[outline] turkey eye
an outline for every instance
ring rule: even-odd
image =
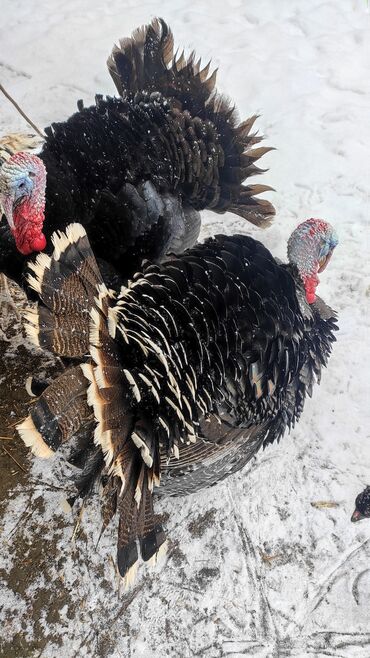
[[[25,187],[25,183],[23,182],[21,183],[20,183],[18,187],[19,189],[23,189]]]

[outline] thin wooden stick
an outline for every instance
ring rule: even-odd
[[[28,416],[26,416],[22,418],[17,420],[13,423],[8,426],[7,429],[9,429],[13,428],[17,425],[22,423]]]
[[[8,455],[18,466],[23,472],[28,473],[28,472],[13,456],[3,445],[3,449]]]
[[[2,436],[0,436],[0,440],[14,440],[14,437]]]
[[[0,90],[5,96],[13,105],[21,115],[32,128],[37,132],[40,137],[45,138],[45,135],[31,120],[20,107],[18,104],[5,89],[1,83],[0,86]]]

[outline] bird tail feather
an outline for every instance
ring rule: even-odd
[[[86,393],[87,389],[87,382],[80,365],[64,371],[59,377],[52,381],[32,407],[29,415],[17,428],[24,442],[31,450],[37,456],[46,458],[52,456],[59,447],[70,440],[87,421],[92,415],[91,410],[87,403]]]
[[[139,28],[128,38],[121,40],[119,46],[115,45],[107,63],[110,74],[120,95],[133,94],[140,92],[159,92],[165,97],[171,100],[173,107],[190,113],[191,117],[210,122],[217,128],[218,140],[224,155],[224,163],[219,162],[220,174],[220,194],[207,206],[216,212],[231,211],[258,226],[265,227],[269,225],[275,213],[275,209],[268,200],[256,198],[259,194],[274,189],[265,185],[243,185],[246,179],[266,171],[256,166],[255,162],[272,148],[268,147],[252,148],[263,139],[251,130],[257,117],[256,114],[240,124],[236,110],[229,99],[217,92],[215,85],[217,70],[210,73],[210,62],[203,68],[193,51],[186,59],[183,51],[180,55],[174,52],[174,39],[170,29],[163,19],[155,18],[150,24]],[[200,133],[207,129],[203,124],[199,129]],[[195,207],[196,195],[192,194],[192,200]],[[197,125],[191,128],[197,133]]]
[[[89,330],[90,312],[93,306],[97,285],[103,285],[100,272],[83,227],[79,224],[70,224],[65,233],[59,232],[53,234],[54,252],[52,256],[41,253],[29,267],[32,273],[28,275],[28,283],[39,295],[41,303],[36,309],[30,308],[26,311],[25,318],[27,322],[25,326],[28,337],[36,346],[49,350],[58,355],[73,358],[82,357],[89,352]]]
[[[99,480],[102,487],[102,514],[104,528],[118,510],[120,519],[118,537],[118,569],[128,585],[138,562],[138,545],[143,560],[147,561],[156,556],[165,541],[163,529],[155,520],[152,495],[154,485],[159,484],[160,456],[153,421],[145,416],[138,385],[131,371],[126,368],[115,339],[115,331],[110,332],[111,294],[104,284],[83,227],[74,223],[65,232],[53,236],[54,252],[51,256],[40,255],[33,266],[29,282],[39,295],[40,301],[36,309],[27,312],[28,334],[37,345],[61,355],[80,359],[81,363],[67,369],[45,389],[34,404],[28,417],[17,428],[22,439],[35,455],[48,458],[64,444],[72,443],[80,433],[83,437],[83,446],[80,441],[71,462],[82,466],[80,475],[76,478],[77,496],[84,497],[92,491]]]

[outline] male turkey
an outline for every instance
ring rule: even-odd
[[[95,255],[111,266],[104,275],[108,282],[116,271],[123,280],[137,271],[143,258],[159,261],[168,253],[180,253],[195,243],[200,229],[200,210],[208,208],[218,213],[233,212],[261,227],[267,226],[275,210],[267,200],[257,200],[256,195],[271,188],[264,185],[243,186],[243,182],[250,176],[261,172],[254,163],[270,148],[251,148],[262,139],[251,132],[255,116],[239,124],[235,110],[226,99],[215,91],[216,71],[208,77],[209,65],[202,69],[193,52],[188,59],[174,55],[172,33],[163,20],[154,19],[151,24],[135,31],[130,39],[125,39],[113,51],[108,61],[108,68],[120,95],[116,98],[97,96],[95,106],[85,108],[79,103],[77,112],[66,121],[47,128],[45,142],[38,157],[26,151],[17,152],[3,163],[0,173],[0,201],[9,225],[0,224],[0,271],[20,283],[26,255],[51,248],[50,238],[54,231],[63,229],[76,218],[84,225]]]
[[[332,228],[324,221],[311,219],[298,226],[288,242],[289,264],[279,264],[262,244],[246,236],[217,236],[162,264],[149,264],[117,294],[106,289],[83,227],[75,223],[53,237],[54,254],[38,256],[28,282],[40,296],[40,306],[27,312],[27,332],[33,343],[58,355],[74,358],[76,362],[46,388],[18,430],[26,445],[39,457],[49,457],[63,444],[73,444],[69,459],[82,469],[77,495],[88,495],[97,480],[102,486],[104,526],[119,511],[118,566],[122,577],[130,573],[138,558],[137,538],[144,561],[154,556],[166,538],[162,528],[154,519],[152,496],[153,487],[161,482],[159,492],[172,495],[188,493],[217,482],[243,466],[261,446],[277,440],[296,422],[330,353],[336,327],[336,314],[315,295],[319,272],[325,267],[338,241]]]

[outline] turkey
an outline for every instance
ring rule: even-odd
[[[365,518],[370,518],[370,487],[369,485],[356,497],[355,504],[355,510],[352,515],[351,520],[352,522],[356,522]]]
[[[180,253],[195,243],[200,229],[200,210],[208,208],[218,213],[233,212],[260,227],[268,226],[275,210],[267,200],[256,199],[256,195],[272,188],[265,185],[242,185],[247,178],[263,171],[254,164],[270,148],[253,146],[261,140],[252,130],[255,116],[239,124],[235,110],[215,89],[216,71],[209,75],[209,65],[202,69],[193,52],[189,58],[174,55],[172,33],[163,20],[155,18],[150,25],[139,29],[113,49],[108,61],[108,68],[120,96],[116,98],[96,96],[95,106],[85,108],[79,101],[78,112],[62,123],[55,123],[45,130],[46,138],[38,156],[26,151],[15,152],[3,162],[0,174],[0,202],[7,220],[0,225],[0,271],[21,284],[25,258],[34,252],[51,250],[51,235],[76,219],[85,227],[95,255],[105,263],[102,272],[105,280],[115,287],[138,270],[144,257],[159,262],[169,253]]]
[[[17,429],[25,443],[37,457],[50,458],[62,445],[66,458],[78,468],[75,498],[89,495],[99,483],[101,488],[103,529],[118,511],[118,569],[128,582],[138,561],[138,545],[144,561],[154,557],[165,541],[165,532],[154,516],[152,495],[154,486],[164,495],[183,495],[214,484],[244,466],[260,447],[279,439],[300,418],[305,400],[328,360],[336,328],[336,314],[316,294],[318,275],[327,264],[338,241],[333,228],[323,220],[310,219],[299,225],[288,241],[288,264],[280,264],[262,244],[245,235],[216,236],[161,264],[148,264],[116,293],[106,288],[83,226],[74,223],[52,237],[53,255],[39,254],[27,281],[40,297],[39,307],[27,309],[26,332],[36,346],[73,359],[73,364],[47,386]]]

